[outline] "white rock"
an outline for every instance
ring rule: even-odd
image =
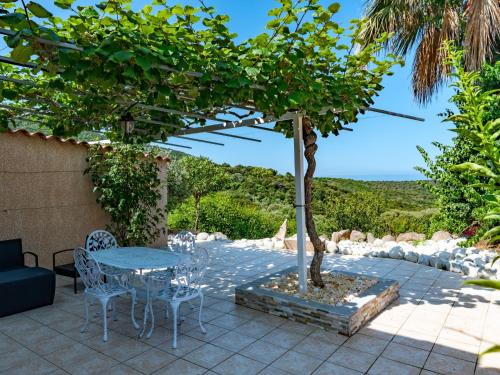
[[[348,247],[346,247],[341,250],[341,251],[343,255],[352,255],[353,253],[352,249]]]
[[[452,254],[446,251],[441,251],[436,254],[440,259],[445,261],[450,260]]]
[[[383,236],[381,240],[384,242],[395,242],[395,237],[391,235],[386,235],[384,236]]]
[[[462,271],[462,264],[461,262],[453,261],[453,260],[449,262],[449,268],[448,270],[452,272],[461,273]]]
[[[438,231],[434,233],[431,238],[434,241],[440,241],[453,239],[450,233],[445,231]]]
[[[393,259],[403,259],[405,254],[403,248],[400,246],[395,246],[389,250],[389,257]]]
[[[388,249],[390,249],[396,246],[400,246],[402,244],[399,244],[395,241],[385,241],[384,243],[384,247]]]
[[[474,265],[469,262],[464,262],[462,265],[462,272],[466,275],[473,277],[477,277],[479,269]]]
[[[409,251],[405,253],[404,258],[406,260],[415,263],[419,262],[418,261],[419,254],[417,252],[413,251]]]
[[[262,243],[262,246],[267,249],[272,249],[274,245],[272,240],[270,239],[264,239]]]
[[[358,242],[365,241],[366,239],[366,235],[362,232],[355,230],[353,230],[350,235],[350,237],[349,239],[354,242]]]
[[[215,235],[211,234],[207,237],[208,242],[209,241],[214,241],[216,240]]]
[[[337,253],[339,249],[336,242],[332,241],[326,241],[326,251],[329,253]]]
[[[220,232],[216,232],[212,234],[214,235],[216,240],[219,241],[223,241],[228,240],[228,237],[224,234]]]
[[[479,256],[474,259],[474,262],[477,267],[484,267],[487,263],[485,259],[483,257]]]
[[[275,239],[274,242],[273,248],[278,249],[283,249],[284,247],[284,241],[282,240]]]
[[[421,264],[429,266],[430,257],[429,255],[421,254],[420,254],[418,259],[418,263]]]
[[[378,247],[380,247],[384,245],[384,241],[380,239],[375,239],[373,243],[373,246]]]

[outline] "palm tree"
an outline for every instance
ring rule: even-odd
[[[446,52],[442,47],[444,41],[452,41],[464,48],[464,67],[468,70],[478,70],[484,62],[490,61],[496,58],[495,51],[499,44],[500,30],[500,0],[367,0],[363,37],[364,43],[368,44],[385,32],[394,34],[388,43],[387,48],[392,52],[406,56],[416,47],[413,68],[412,84],[415,98],[421,103],[428,102],[447,76],[450,68],[445,64]]]

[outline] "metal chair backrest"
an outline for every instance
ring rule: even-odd
[[[83,248],[79,247],[74,250],[74,255],[75,267],[80,275],[80,277],[84,284],[87,290],[90,289],[95,290],[102,291],[103,289],[102,273],[98,263],[92,256],[90,252]]]
[[[193,233],[186,231],[181,231],[173,238],[172,243],[172,250],[182,253],[192,254],[195,247],[195,236]]]
[[[91,233],[87,236],[86,243],[86,249],[89,251],[95,251],[109,249],[118,247],[118,244],[114,236],[110,233],[104,230],[96,230]]]
[[[208,253],[206,249],[202,248],[196,248],[193,253],[191,260],[191,262],[177,266],[174,273],[174,290],[173,299],[180,298],[187,298],[199,292],[203,284],[204,277],[208,264]]]

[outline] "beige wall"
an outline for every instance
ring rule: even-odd
[[[20,133],[0,133],[0,240],[22,238],[24,251],[32,251],[38,254],[41,266],[52,267],[52,253],[58,250],[83,246],[86,234],[96,229],[104,228],[109,219],[96,202],[96,198],[93,192],[90,177],[82,174],[88,165],[85,160],[87,153],[87,146],[36,136],[31,136]],[[167,242],[163,235],[155,245],[161,245]],[[166,161],[160,161],[162,170],[166,169]],[[166,202],[166,193],[162,200]]]

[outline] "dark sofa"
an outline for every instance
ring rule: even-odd
[[[38,259],[37,255],[31,252],[22,252],[22,244],[21,239],[0,241],[0,317],[9,315],[43,306],[50,305],[53,303],[55,290],[55,272],[44,268],[38,267]],[[24,258],[25,254],[29,254],[35,257],[35,267],[29,267],[25,266]]]

